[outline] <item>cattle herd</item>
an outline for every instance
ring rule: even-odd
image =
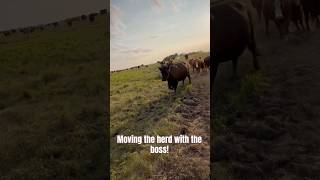
[[[210,68],[210,56],[205,57],[203,60],[199,57],[193,58],[186,62],[181,62],[173,63],[173,60],[176,58],[177,54],[166,57],[163,61],[159,62],[157,62],[161,65],[159,68],[160,71],[162,76],[162,81],[167,81],[169,89],[176,91],[178,84],[179,80],[180,82],[181,80],[184,85],[184,81],[187,77],[189,79],[189,83],[191,83],[190,69],[192,68],[193,72],[194,72],[200,73],[202,69],[203,72],[206,72],[208,68],[209,70]],[[186,60],[190,57],[187,53],[185,56],[184,56]]]
[[[212,1],[210,5],[210,21],[211,37],[214,41],[211,42],[211,46],[213,50],[212,61],[210,62],[210,56],[201,61],[199,58],[189,60],[189,63],[173,63],[167,60],[160,62],[161,66],[159,69],[161,72],[163,81],[167,80],[169,89],[176,90],[177,82],[182,81],[187,77],[190,77],[189,72],[189,67],[192,67],[193,71],[200,72],[201,69],[205,70],[206,68],[210,69],[210,64],[211,64],[210,76],[211,78],[210,87],[213,88],[214,81],[217,74],[220,63],[228,61],[232,61],[233,67],[233,77],[235,77],[237,73],[237,69],[238,59],[247,48],[252,54],[253,65],[255,70],[259,70],[260,68],[259,62],[257,57],[259,53],[256,45],[254,25],[252,16],[253,16],[249,6],[242,1],[230,0],[220,0],[216,1]],[[283,37],[289,33],[290,22],[294,24],[297,31],[305,31],[310,30],[310,23],[312,22],[319,26],[320,26],[320,22],[319,18],[320,12],[320,0],[251,0],[252,6],[256,9],[259,20],[264,19],[265,25],[265,32],[268,37],[269,35],[269,22],[273,21],[277,28],[281,37]],[[186,54],[185,59],[189,58]]]
[[[265,27],[265,31],[268,36],[269,34],[269,21],[273,21],[277,27],[281,37],[285,35],[289,32],[289,26],[291,22],[295,24],[297,31],[304,30],[310,30],[310,20],[320,25],[319,17],[320,13],[320,0],[251,0],[252,5],[256,10],[260,20],[264,17]]]
[[[256,71],[260,69],[259,62],[257,58],[258,54],[256,46],[255,34],[253,22],[252,14],[248,5],[241,1],[233,1],[221,0],[219,1],[211,2],[211,6],[210,11],[211,15],[210,20],[211,36],[214,41],[210,42],[213,49],[211,79],[211,88],[213,87],[214,81],[218,71],[219,64],[228,61],[232,61],[233,65],[233,77],[236,75],[238,60],[246,48],[252,53],[253,65]],[[319,26],[320,24],[319,18],[320,12],[320,0],[251,0],[252,6],[257,10],[257,15],[260,20],[264,19],[265,25],[265,32],[268,37],[269,35],[269,21],[273,21],[277,28],[281,37],[286,36],[289,32],[290,23],[295,24],[297,31],[306,31],[310,30],[310,24],[313,23]]]
[[[66,25],[69,27],[74,26],[72,25],[76,22],[85,21],[89,21],[90,23],[95,22],[96,17],[99,15],[106,15],[108,11],[106,10],[108,9],[103,9],[98,12],[100,13],[91,13],[87,15],[82,15],[78,17],[68,18],[64,20],[60,21],[52,22],[53,23],[44,24],[33,26],[21,28],[7,30],[0,32],[0,38],[2,34],[4,37],[8,37],[13,35],[17,33],[26,34],[28,34],[37,31],[42,31],[46,29],[47,28],[54,28],[65,24]]]

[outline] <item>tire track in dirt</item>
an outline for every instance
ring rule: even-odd
[[[192,73],[192,89],[190,93],[184,97],[183,96],[182,104],[175,108],[175,113],[183,116],[180,122],[181,126],[181,134],[202,136],[202,144],[176,144],[170,147],[170,156],[166,162],[162,165],[163,169],[162,170],[163,179],[175,179],[179,180],[186,179],[209,179],[210,169],[210,95],[210,90],[209,86],[210,82],[209,76],[210,72],[201,72],[200,74]]]

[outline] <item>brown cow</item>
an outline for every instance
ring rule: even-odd
[[[199,73],[201,69],[201,61],[199,59],[195,59],[194,64],[195,68],[197,72],[198,73]]]
[[[290,21],[294,22],[295,25],[298,31],[299,30],[304,29],[302,17],[302,9],[299,0],[264,0],[263,3],[263,12],[265,23],[265,30],[267,37],[269,34],[269,20],[273,21],[276,25],[281,37],[289,33],[289,29]]]
[[[192,67],[193,73],[195,71],[196,67],[196,63],[195,59],[190,59],[189,61],[189,65]]]
[[[195,62],[195,68],[197,71],[197,73],[200,73],[202,69],[203,72],[205,70],[205,66],[204,62],[200,59],[196,59]]]
[[[179,80],[180,81],[183,81],[183,85],[184,84],[184,80],[188,77],[189,81],[189,83],[191,83],[191,79],[189,71],[189,67],[187,63],[179,62],[181,63],[174,63],[176,64],[171,63],[167,63],[165,64],[161,63],[161,67],[159,67],[159,69],[162,75],[162,81],[167,81],[168,83],[168,88],[174,90],[175,93],[178,85]]]
[[[221,3],[213,5],[211,3],[211,19],[210,21],[211,37],[213,40],[211,44],[213,55],[212,65],[213,70],[209,72],[212,79],[210,87],[212,88],[218,69],[219,64],[231,60],[233,63],[233,77],[237,76],[236,75],[237,65],[239,56],[241,56],[247,47],[251,52],[253,57],[253,63],[256,70],[260,69],[257,57],[255,37],[254,36],[254,29],[250,11],[247,8],[244,4],[235,2],[228,3]]]

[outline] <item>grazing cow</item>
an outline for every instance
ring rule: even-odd
[[[96,17],[98,14],[99,13],[93,13],[89,14],[89,20],[90,22],[94,22]]]
[[[159,69],[162,75],[162,81],[167,81],[168,83],[168,88],[172,90],[176,91],[178,84],[179,81],[183,81],[183,85],[184,84],[184,80],[188,77],[189,81],[189,83],[191,83],[191,79],[189,71],[189,66],[185,63],[179,62],[181,63],[174,63],[176,64],[170,63],[166,63],[168,64],[161,63],[161,67],[159,67]]]
[[[87,18],[87,16],[85,15],[81,15],[81,20],[86,20]]]
[[[258,17],[259,17],[259,20],[261,20],[262,15],[263,1],[264,0],[251,0],[252,6],[256,9]]]
[[[303,10],[305,19],[305,23],[308,30],[310,30],[310,25],[309,20],[310,16],[319,24],[320,22],[318,16],[319,14],[320,16],[320,1],[318,0],[300,0]]]
[[[29,27],[29,32],[32,33],[35,31],[35,27]]]
[[[73,24],[73,21],[71,20],[67,20],[67,24],[70,28]]]
[[[21,33],[26,34],[26,29],[24,28],[19,30],[20,32]]]
[[[211,10],[210,8],[211,16],[210,29],[212,30],[211,37],[213,40],[211,46],[213,50],[213,57],[212,66],[213,70],[211,70],[210,74],[213,79],[210,86],[212,87],[217,73],[219,64],[231,60],[233,63],[233,77],[237,76],[236,75],[237,65],[239,56],[241,56],[245,49],[248,48],[252,54],[253,58],[253,63],[256,70],[260,69],[257,57],[256,46],[253,24],[251,14],[247,7],[241,3],[231,2],[227,3],[221,3],[213,5],[211,3]]]
[[[11,35],[11,32],[10,31],[7,31],[3,32],[4,36],[6,36],[6,37]]]
[[[107,9],[103,9],[101,10],[100,11],[101,16],[102,15],[107,14]]]
[[[59,22],[56,22],[52,23],[53,26],[56,27],[59,25]]]
[[[206,68],[210,69],[210,56],[208,56],[204,58],[204,63]]]

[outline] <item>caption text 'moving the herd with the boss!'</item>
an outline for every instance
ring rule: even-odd
[[[202,138],[201,136],[191,135],[190,136],[186,135],[172,136],[174,135],[166,136],[158,136],[160,135],[154,136],[145,135],[143,136],[138,136],[130,135],[132,136],[117,135],[117,143],[120,144],[140,144],[138,145],[145,144],[198,144],[202,143]],[[163,146],[154,146],[150,145],[150,153],[169,153],[169,145]]]

